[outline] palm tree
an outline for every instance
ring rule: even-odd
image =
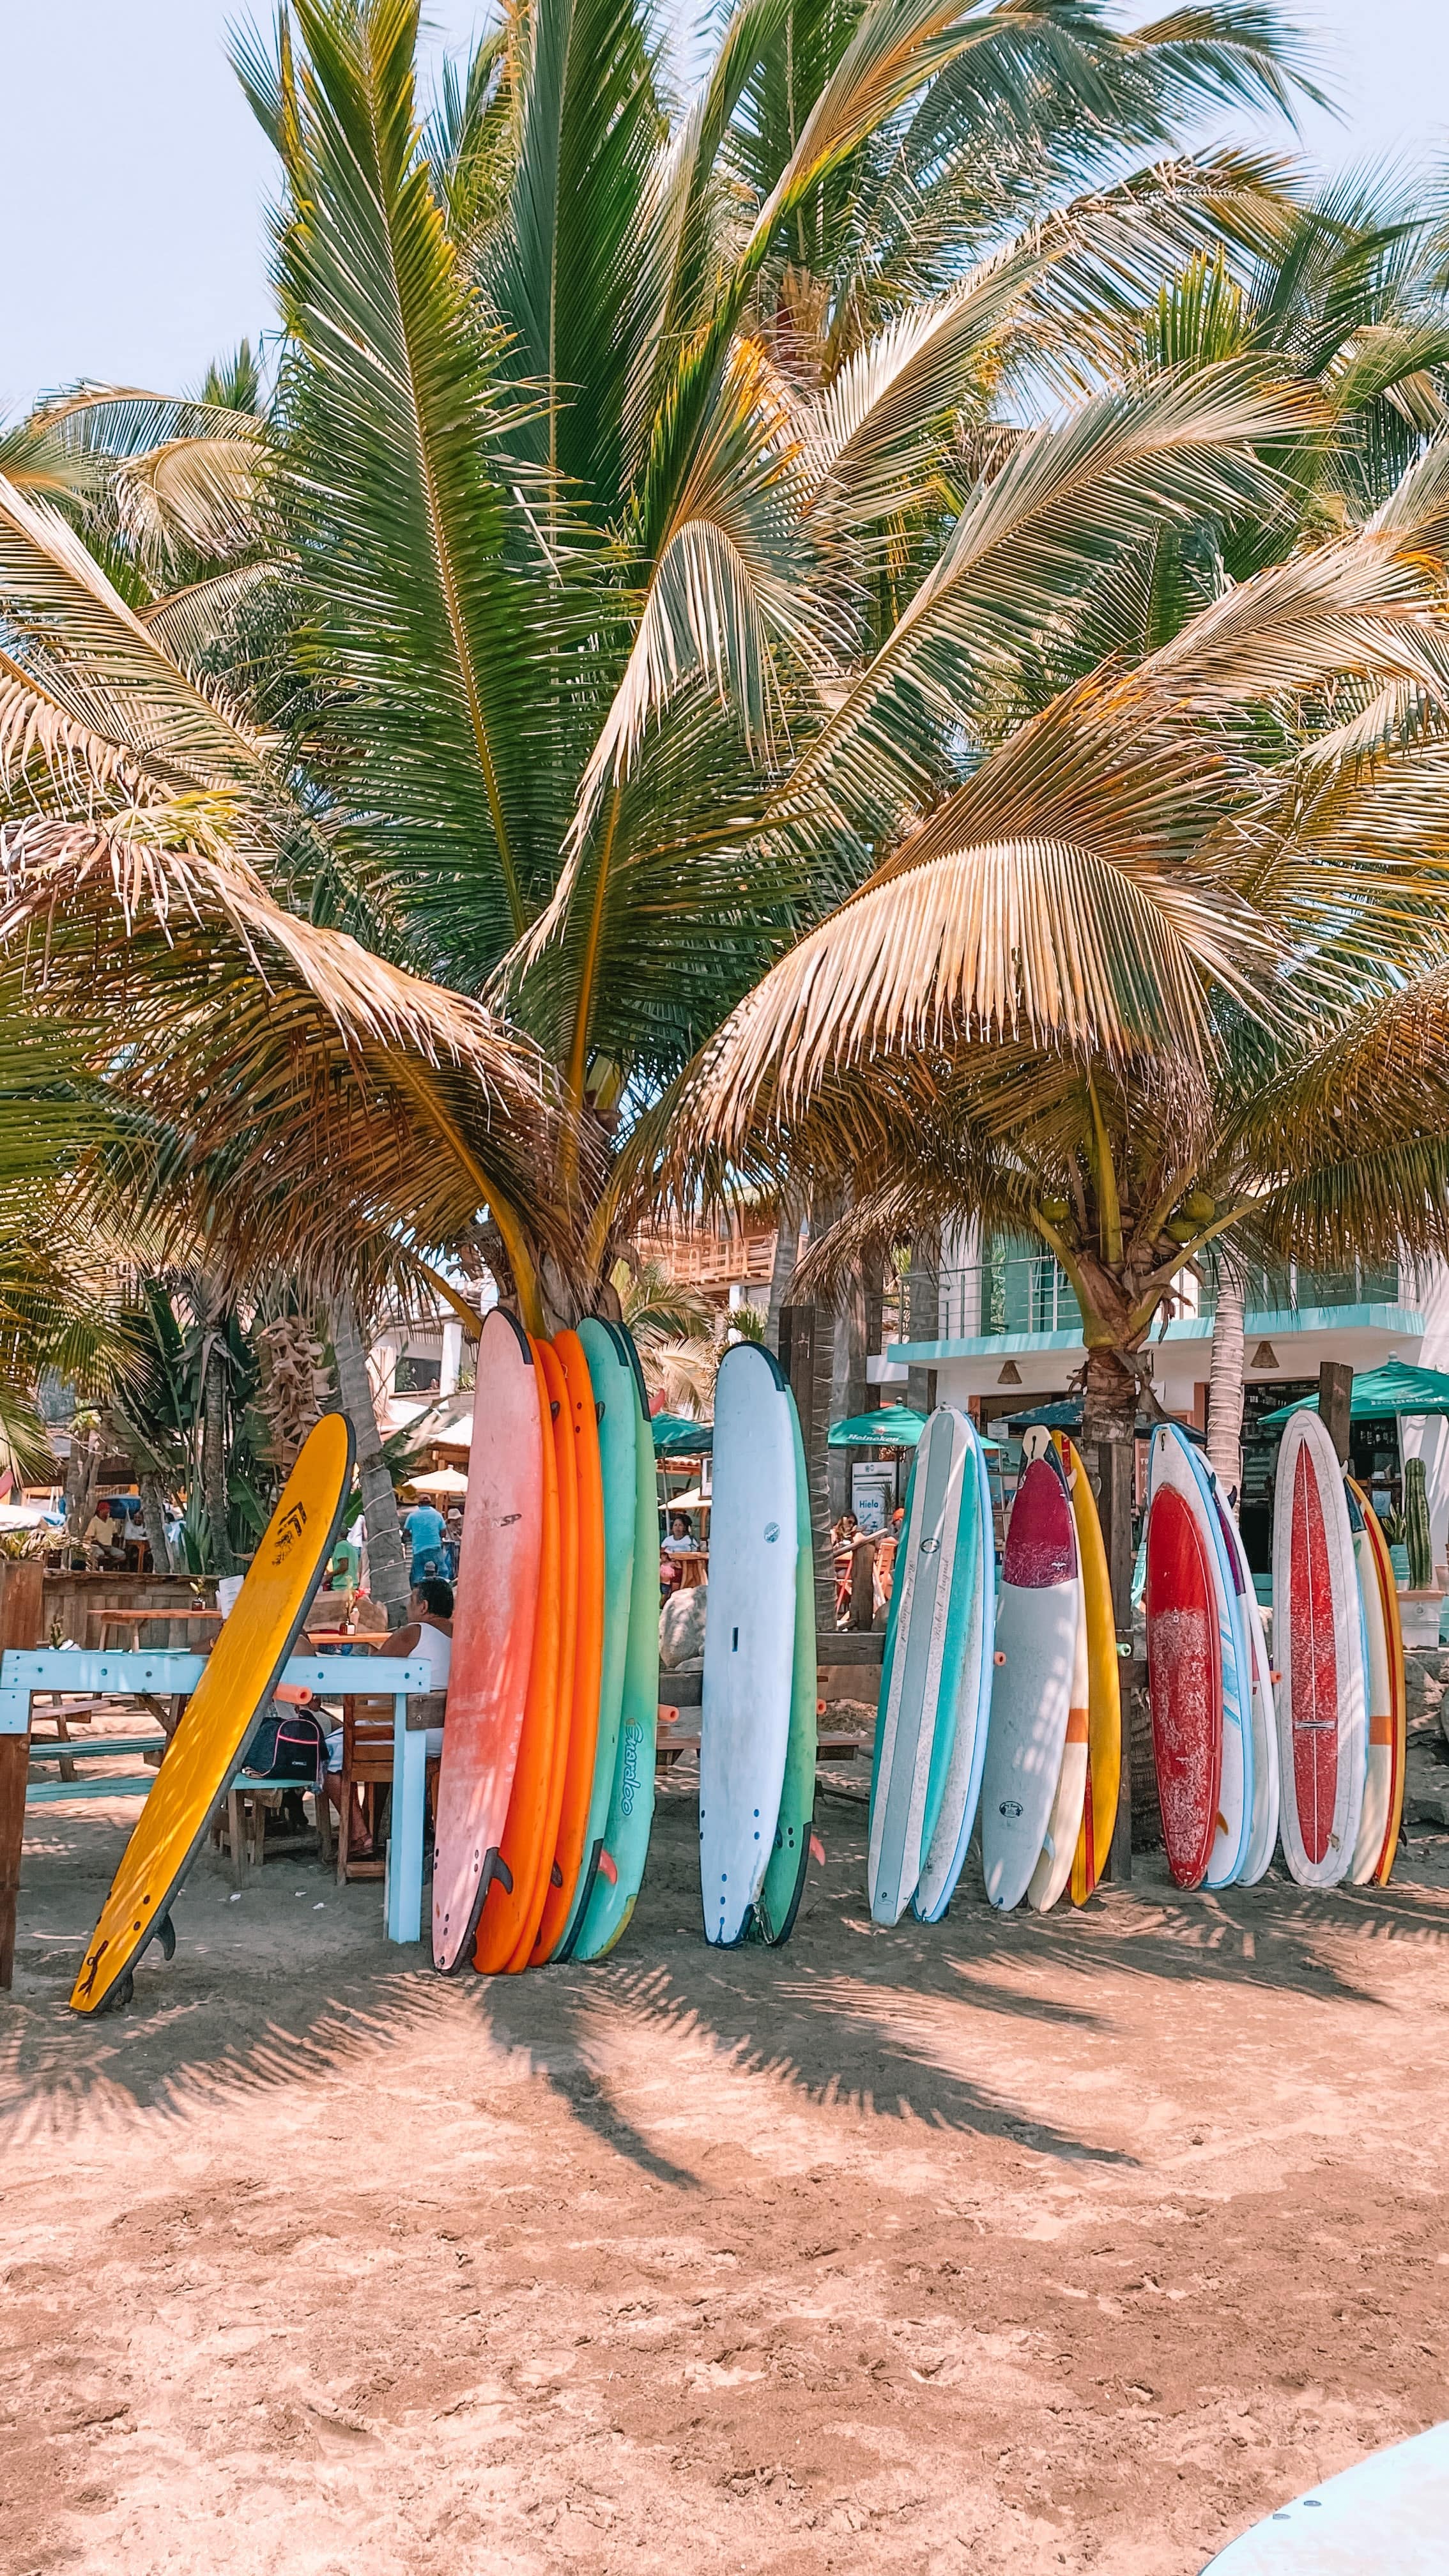
[[[374,1285],[460,1246],[485,1255],[535,1328],[607,1298],[610,1265],[651,1193],[671,1084],[758,975],[940,797],[977,715],[1039,675],[1042,641],[1140,545],[1171,528],[1272,517],[1294,456],[1321,424],[1251,315],[1239,351],[1147,381],[1121,365],[1128,318],[1197,256],[1232,279],[1258,275],[1324,228],[1276,168],[1240,154],[1170,155],[1187,120],[1224,100],[1286,103],[1300,68],[1262,9],[1224,6],[1122,35],[1090,0],[867,0],[863,7],[740,0],[695,95],[677,102],[647,7],[539,0],[507,13],[425,119],[414,95],[417,0],[294,0],[271,51],[244,38],[238,67],[282,163],[274,264],[285,332],[275,397],[262,417],[253,370],[219,371],[191,406],[88,388],[21,426],[0,496],[0,595],[11,638],[0,701],[10,873],[0,932],[17,941],[45,917],[50,991],[160,1138],[144,1199],[241,1270],[278,1257],[322,1282]]]
[[[1100,664],[1015,725],[851,899],[796,946],[737,1011],[697,1069],[685,1135],[778,1183],[782,1170],[854,1176],[855,1202],[806,1265],[826,1279],[869,1242],[892,1244],[963,1220],[1034,1240],[1061,1265],[1081,1305],[1086,1345],[1083,1435],[1115,1479],[1148,1381],[1150,1335],[1194,1268],[1449,1250],[1449,1087],[1443,1043],[1449,974],[1445,805],[1449,436],[1428,448],[1361,534],[1314,546],[1223,590],[1153,651]]]

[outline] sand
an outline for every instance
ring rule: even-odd
[[[132,1810],[46,1808],[27,1847],[16,1994],[4,2003],[0,2569],[353,2576],[567,2570],[814,2576],[830,2569],[972,2576],[1187,2576],[1233,2533],[1303,2485],[1449,2413],[1442,2322],[1449,2285],[1449,1839],[1417,1834],[1392,1890],[1306,1897],[1279,1880],[1219,1899],[1175,1894],[1159,1861],[1081,1914],[993,1919],[974,1884],[939,1928],[872,1929],[862,1900],[863,1810],[829,1800],[798,1933],[786,1953],[710,1954],[697,1930],[694,1805],[682,1784],[662,1798],[645,1897],[613,1960],[499,1983],[438,1981],[420,1955],[384,1944],[376,1886],[339,1890],[314,1860],[274,1860],[235,1903],[225,1873],[207,1860],[177,1906],[177,1959],[145,1964],[127,2016],[82,2024],[63,2001]]]

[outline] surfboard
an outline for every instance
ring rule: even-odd
[[[1028,1884],[1027,1899],[1034,1912],[1050,1911],[1069,1883],[1084,1812],[1088,1775],[1089,1733],[1089,1662],[1085,1591],[1079,1580],[1078,1599],[1068,1717],[1059,1773],[1042,1847]],[[1059,1449],[1064,1481],[1067,1474],[1065,1459]]]
[[[1277,1708],[1282,1786],[1280,1829],[1289,1872],[1300,1885],[1324,1887],[1339,1883],[1349,1868],[1361,1813],[1366,1767],[1366,1706],[1362,1614],[1342,1472],[1331,1438],[1316,1414],[1306,1410],[1289,1417],[1276,1470],[1273,1547],[1275,1660],[1279,1673]]]
[[[957,1725],[962,1669],[981,1538],[968,1418],[947,1405],[932,1411],[912,1461],[882,1663],[868,1824],[867,1889],[872,1918],[885,1926],[897,1923],[916,1892],[927,1848],[939,1815]]]
[[[1373,1875],[1381,1885],[1389,1882],[1398,1847],[1404,1794],[1407,1722],[1406,1670],[1398,1597],[1390,1552],[1381,1525],[1366,1497],[1361,1496],[1369,1542],[1378,1582],[1389,1668],[1388,1702],[1391,1719],[1391,1766],[1389,1804],[1383,1843]]]
[[[617,1762],[629,1637],[637,1507],[637,1453],[641,1440],[649,1444],[646,1463],[653,1472],[652,1442],[637,1390],[634,1366],[616,1328],[600,1318],[586,1318],[578,1328],[594,1391],[602,1488],[604,1553],[602,1650],[596,1743],[580,1867],[554,1957],[561,1961],[571,1956],[592,1893],[606,1837]],[[657,1567],[656,1537],[651,1527],[648,1562]]]
[[[559,1416],[563,1410],[564,1380],[549,1344],[530,1336],[540,1407],[542,1479],[539,1575],[527,1692],[507,1817],[499,1848],[500,1864],[487,1891],[476,1934],[473,1964],[481,1974],[505,1971],[524,1933],[533,1940],[535,1895],[540,1907],[556,1767],[564,1643],[563,1597],[565,1528],[571,1517],[576,1547],[576,1493],[560,1490],[564,1475],[573,1473],[571,1452],[561,1442]]]
[[[1202,2576],[1372,2576],[1443,2576],[1449,2520],[1449,2423],[1442,2423],[1406,2441],[1383,2449],[1294,2499],[1238,2538],[1210,2561]]]
[[[1081,1580],[1071,1509],[1059,1462],[1054,1454],[1031,1459],[1017,1489],[1007,1530],[996,1624],[994,1685],[982,1784],[981,1823],[986,1892],[993,1905],[1009,1910],[1025,1895],[1047,1834],[1061,1770],[1075,1672]]]
[[[1237,1578],[1242,1625],[1247,1642],[1250,1667],[1250,1719],[1253,1755],[1253,1801],[1250,1834],[1238,1884],[1258,1884],[1273,1859],[1278,1840],[1280,1789],[1278,1745],[1271,1664],[1263,1618],[1240,1529],[1219,1498],[1219,1509]]]
[[[134,1968],[153,1938],[169,1958],[175,1943],[168,1913],[243,1755],[260,1711],[292,1651],[335,1538],[351,1480],[354,1438],[347,1416],[326,1414],[307,1435],[193,1695],[189,1699],[121,1859],[70,1996],[71,2009],[88,2015],[129,2001]]]
[[[1088,1771],[1081,1822],[1071,1866],[1070,1892],[1073,1903],[1082,1904],[1095,1890],[1111,1847],[1119,1803],[1121,1756],[1120,1668],[1109,1569],[1096,1501],[1079,1449],[1063,1433],[1060,1448],[1069,1483],[1083,1589],[1088,1667]]]
[[[1251,1837],[1253,1797],[1251,1710],[1251,1664],[1234,1555],[1231,1551],[1214,1476],[1202,1452],[1179,1425],[1167,1425],[1154,1434],[1152,1473],[1174,1479],[1198,1516],[1211,1564],[1218,1629],[1222,1703],[1222,1749],[1215,1831],[1203,1884],[1214,1891],[1237,1880]]]
[[[1171,1450],[1159,1451],[1160,1432],[1153,1442],[1153,1484],[1148,1518],[1145,1605],[1149,1700],[1158,1788],[1169,1867],[1179,1886],[1194,1887],[1203,1883],[1217,1831],[1223,1745],[1221,1648],[1218,1609],[1208,1535],[1189,1485],[1176,1469]]]
[[[1367,1702],[1367,1754],[1363,1802],[1348,1875],[1353,1884],[1364,1884],[1377,1874],[1383,1855],[1393,1800],[1397,1725],[1390,1633],[1370,1524],[1377,1517],[1355,1481],[1345,1478],[1349,1518],[1363,1616]]]
[[[738,1945],[753,1925],[779,1817],[793,1700],[798,1546],[794,1433],[788,1387],[775,1357],[761,1345],[742,1341],[725,1350],[715,1389],[710,1575],[702,1688],[700,1779],[701,1892],[706,1938],[714,1946]]]
[[[571,1711],[568,1718],[562,1798],[549,1879],[530,1964],[541,1964],[552,1955],[566,1926],[583,1859],[597,1748],[605,1622],[605,1532],[599,1420],[585,1350],[577,1333],[565,1332],[555,1337],[555,1349],[565,1380],[574,1447],[577,1500],[577,1627]]]
[[[964,1415],[967,1432],[966,1486],[961,1505],[963,1526],[969,1513],[978,1534],[958,1666],[954,1729],[936,1817],[928,1838],[912,1906],[919,1920],[934,1922],[943,1918],[960,1877],[977,1817],[986,1752],[994,1671],[996,1572],[992,1506],[985,1452],[975,1425]]]
[[[627,1927],[641,1888],[648,1854],[654,1810],[659,1681],[658,1481],[642,1371],[629,1331],[622,1325],[610,1328],[633,1383],[636,1412],[633,1563],[617,1751],[602,1850],[573,1954],[584,1960],[600,1959],[611,1951]]]
[[[435,1965],[445,1974],[459,1970],[473,1954],[478,1918],[495,1871],[508,1813],[531,1670],[543,1531],[544,1446],[537,1369],[522,1324],[500,1307],[483,1318],[476,1365],[474,1431],[455,1602],[446,1723],[439,1771],[435,1836],[432,1939]]]
[[[796,1604],[791,1715],[776,1834],[757,1909],[757,1924],[763,1939],[772,1946],[780,1946],[792,1933],[807,1875],[815,1800],[817,1751],[817,1655],[813,1544],[805,1451],[793,1394],[787,1387],[791,1415],[796,1475],[797,1543]]]

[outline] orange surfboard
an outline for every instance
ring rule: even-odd
[[[554,1788],[562,1638],[561,1589],[563,1531],[560,1498],[558,1415],[564,1400],[563,1374],[549,1345],[530,1338],[539,1396],[543,1472],[540,1564],[526,1702],[508,1813],[500,1849],[501,1865],[486,1896],[478,1926],[473,1965],[482,1973],[505,1972],[526,1931],[530,1947],[543,1901],[538,1882],[546,1877],[553,1844],[546,1840]]]
[[[578,1607],[578,1438],[572,1397],[557,1345],[542,1344],[540,1352],[551,1403],[559,1491],[560,1537],[559,1636],[555,1723],[550,1784],[531,1897],[523,1912],[522,1927],[506,1965],[509,1974],[522,1972],[530,1962],[550,1885],[567,1773],[569,1729],[575,1679]]]
[[[605,1566],[604,1506],[598,1418],[586,1354],[576,1332],[558,1334],[554,1345],[566,1382],[573,1434],[578,1506],[577,1584],[576,1597],[577,1635],[561,1804],[551,1869],[531,1964],[549,1960],[565,1928],[584,1855],[597,1743],[604,1638]]]
[[[550,1417],[532,1351],[521,1325],[503,1308],[494,1308],[483,1319],[476,1371],[475,1416],[468,1499],[457,1580],[446,1722],[439,1778],[433,1885],[433,1956],[440,1971],[453,1974],[472,1956],[478,1917],[500,1862],[529,1690],[544,1533],[544,1461],[552,1480],[553,1442],[540,1436]]]

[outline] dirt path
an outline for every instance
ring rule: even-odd
[[[294,2576],[458,2576],[461,2570],[809,2576],[831,2569],[960,2576],[1188,2576],[1222,2540],[1297,2487],[1449,2412],[1444,2363],[1449,1997],[1449,1842],[1417,1836],[1401,1886],[1319,1900],[1277,1883],[1228,1899],[1176,1897],[1159,1869],[1080,1916],[992,1919],[977,1893],[936,1930],[873,1931],[861,1900],[862,1814],[831,1804],[800,1930],[786,1954],[709,1954],[697,1930],[693,1808],[677,1790],[662,1802],[647,1891],[621,1953],[600,1968],[452,1985],[380,1940],[375,1887],[338,1891],[313,1862],[277,1861],[238,1903],[208,1864],[177,1907],[177,1960],[143,1970],[130,2015],[86,2026],[64,2011],[69,1975],[120,1846],[120,1811],[48,1810],[27,1852],[16,1997],[3,2004],[0,2569]]]

